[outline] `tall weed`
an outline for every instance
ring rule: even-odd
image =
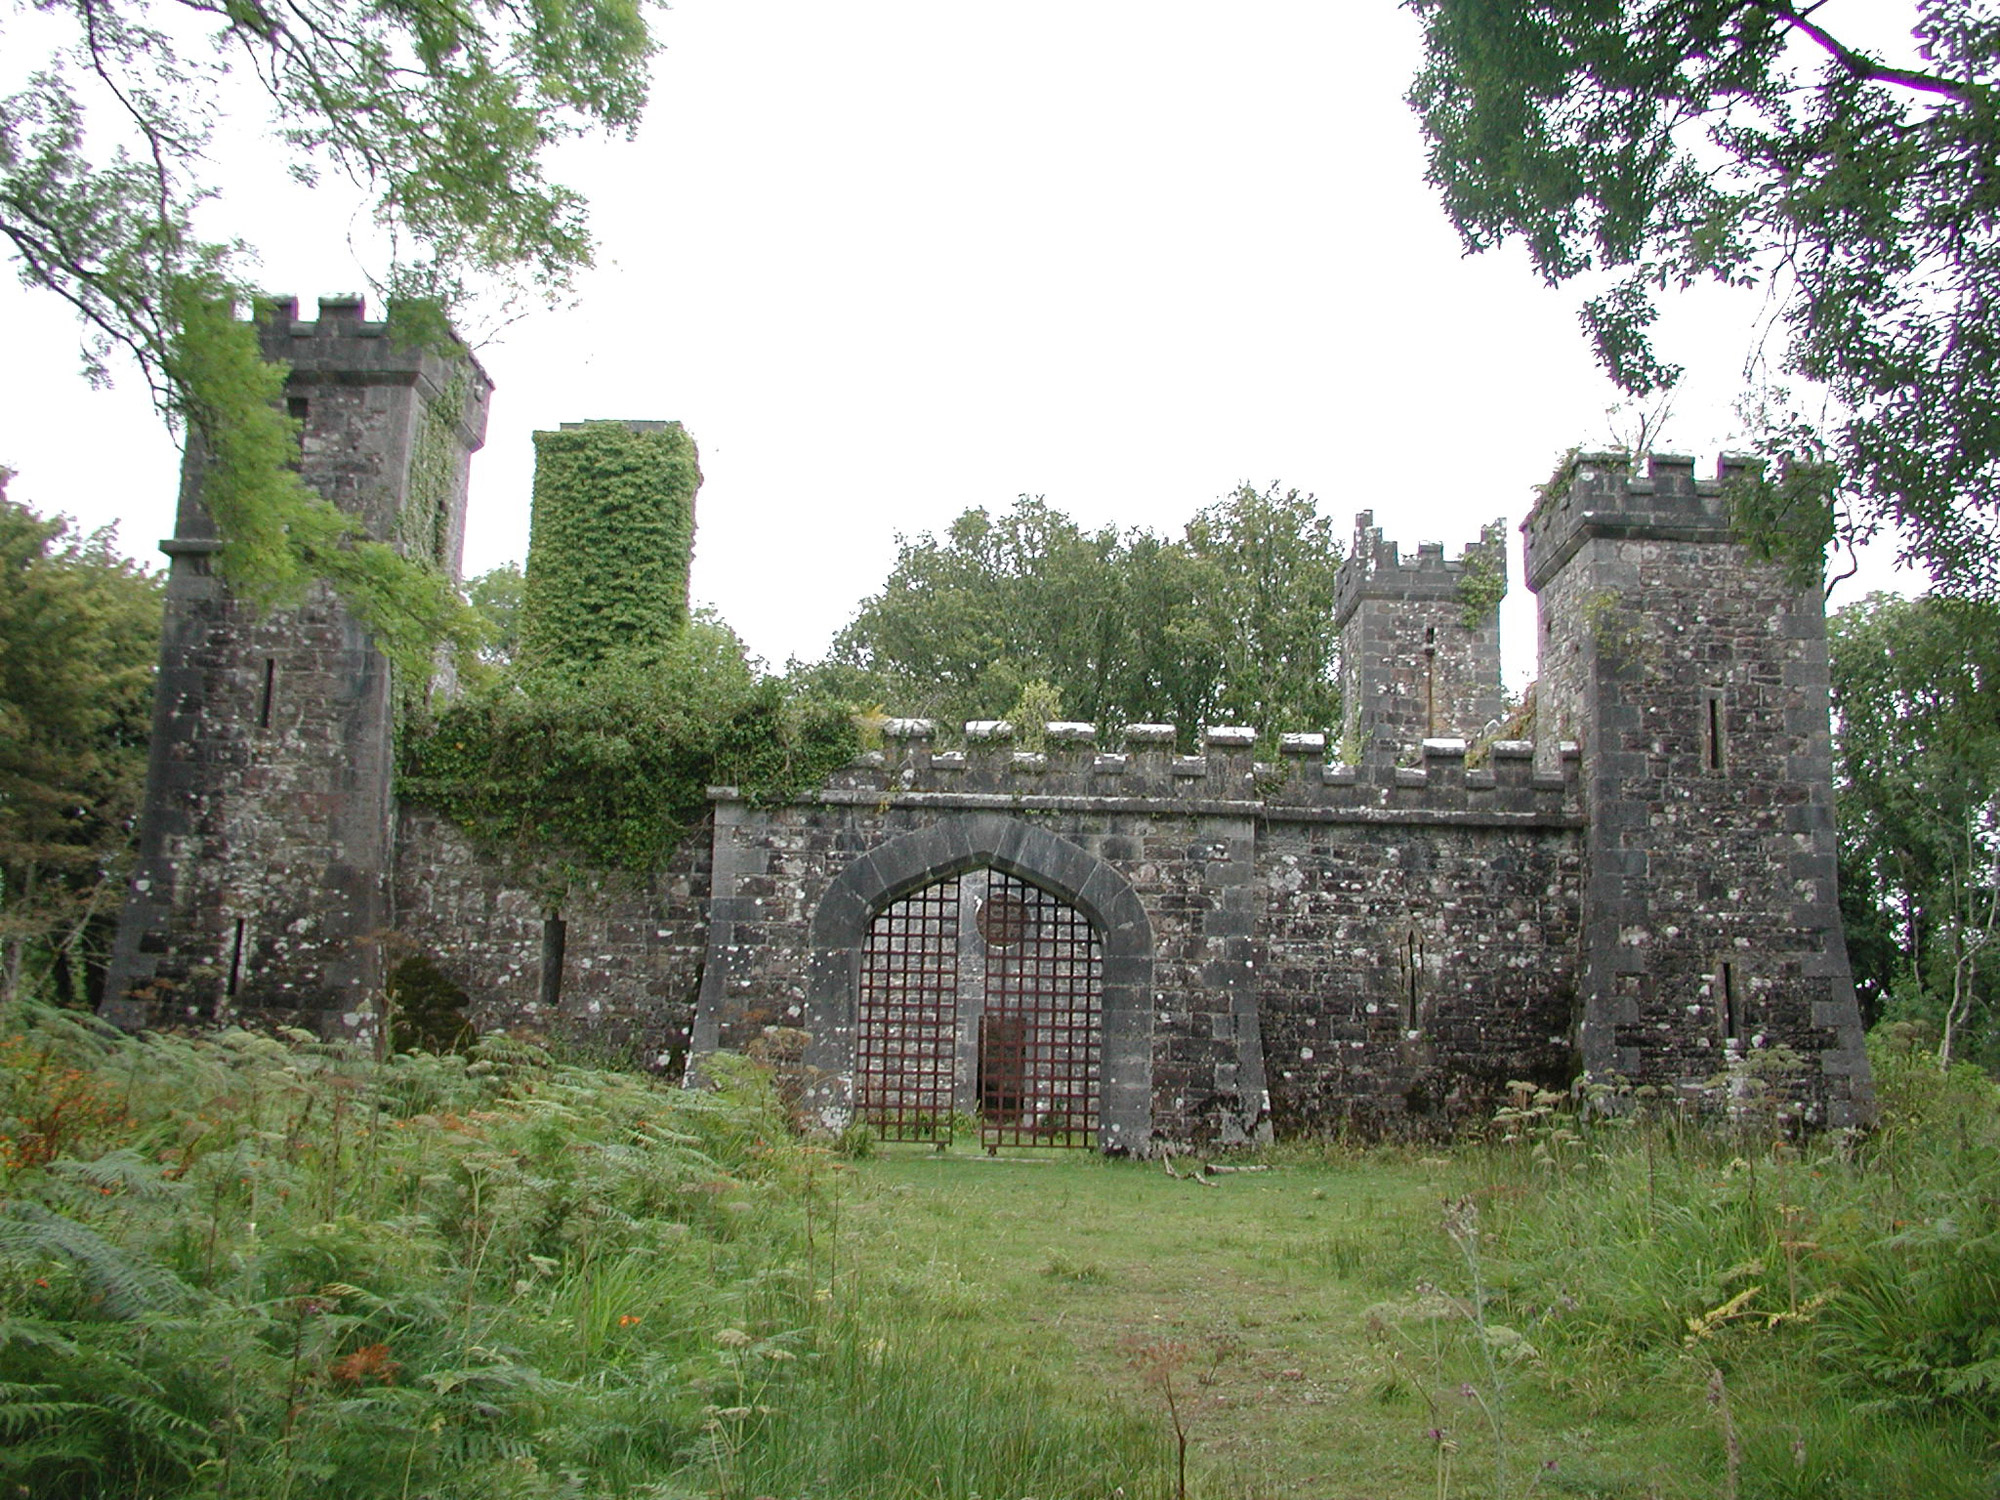
[[[490,1497],[775,1493],[787,1485],[845,1494],[1060,1493],[1152,1461],[1109,1416],[1055,1409],[1033,1379],[983,1367],[953,1340],[884,1343],[861,1308],[834,1313],[833,1256],[814,1249],[815,1207],[836,1167],[791,1138],[759,1073],[721,1064],[717,1092],[684,1092],[641,1076],[574,1066],[506,1038],[484,1041],[461,1056],[406,1055],[380,1063],[298,1035],[128,1038],[70,1016],[16,1011],[0,1019],[0,1485],[39,1496]]]
[[[1546,1353],[1549,1380],[1577,1391],[1644,1388],[1654,1400],[1674,1391],[1692,1408],[1702,1387],[1726,1388],[1733,1413],[1728,1443],[1746,1495],[1990,1494],[2000,1422],[2000,1089],[1969,1067],[1940,1073],[1932,1058],[1883,1047],[1874,1056],[1882,1122],[1871,1135],[1788,1138],[1777,1122],[1718,1131],[1638,1110],[1619,1116],[1555,1110],[1568,1150],[1533,1149],[1532,1132],[1517,1127],[1479,1163],[1495,1315],[1520,1328]]]

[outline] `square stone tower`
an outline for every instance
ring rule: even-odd
[[[258,612],[236,597],[211,565],[224,543],[202,501],[203,452],[190,438],[174,537],[160,544],[171,560],[139,852],[108,975],[105,1016],[127,1027],[249,1013],[330,1033],[354,1029],[385,968],[379,939],[391,926],[393,698],[389,662],[323,583],[295,607]],[[491,383],[473,358],[400,342],[386,323],[366,321],[360,297],[321,298],[317,321],[300,321],[296,300],[278,302],[259,327],[264,357],[287,366],[286,408],[301,425],[301,478],[362,523],[367,534],[456,578],[463,538],[468,459],[483,443]]]
[[[1409,750],[1426,738],[1475,737],[1504,713],[1498,611],[1507,583],[1505,520],[1495,520],[1455,559],[1446,560],[1441,543],[1422,543],[1413,559],[1403,559],[1366,510],[1357,515],[1353,545],[1336,578],[1335,623],[1341,634],[1344,750],[1360,761],[1374,741]]]
[[[1528,583],[1539,597],[1541,670],[1537,693],[1537,742],[1579,742],[1587,822],[1581,927],[1581,1058],[1586,1071],[1692,1091],[1735,1078],[1734,1097],[1748,1098],[1757,1066],[1796,1053],[1802,1069],[1767,1068],[1770,1079],[1830,1126],[1860,1123],[1873,1116],[1872,1092],[1837,900],[1826,622],[1819,588],[1798,589],[1733,535],[1726,492],[1730,460],[1713,480],[1696,480],[1691,458],[1652,456],[1641,478],[1623,454],[1582,454],[1524,522]]]

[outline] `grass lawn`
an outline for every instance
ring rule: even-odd
[[[1257,1170],[1176,1179],[1157,1163],[1111,1162],[1073,1151],[996,1157],[891,1145],[859,1167],[843,1204],[836,1287],[906,1329],[949,1333],[964,1348],[1041,1370],[1084,1400],[1112,1399],[1159,1422],[1171,1495],[1175,1414],[1186,1437],[1190,1495],[1370,1500],[1408,1496],[1729,1496],[1733,1494],[1879,1494],[1819,1462],[1821,1385],[1772,1341],[1739,1365],[1704,1346],[1612,1361],[1541,1354],[1541,1322],[1564,1313],[1563,1288],[1550,1288],[1545,1309],[1523,1300],[1519,1268],[1464,1251],[1444,1230],[1445,1205],[1470,1197],[1488,1224],[1503,1222],[1510,1198],[1530,1198],[1486,1153],[1275,1154]],[[1736,1430],[1739,1469],[1753,1451],[1785,1450],[1760,1470],[1732,1476],[1725,1425]],[[1474,1269],[1490,1299],[1485,1332],[1471,1315]],[[1931,1491],[1913,1477],[1909,1494],[1963,1492],[1950,1481]],[[1717,1402],[1709,1382],[1724,1365],[1732,1370]]]
[[[1482,1335],[1471,1318],[1471,1266],[1440,1227],[1443,1203],[1479,1187],[1468,1161],[1384,1152],[1351,1158],[1274,1157],[1264,1169],[1177,1180],[1156,1163],[1110,1162],[1077,1152],[985,1158],[962,1146],[949,1153],[893,1146],[858,1169],[859,1189],[842,1207],[840,1285],[904,1323],[955,1327],[959,1338],[1153,1413],[1172,1452],[1168,1383],[1187,1439],[1191,1494],[1284,1497],[1386,1497],[1529,1492],[1667,1496],[1717,1494],[1724,1446],[1699,1379],[1635,1374],[1634,1389],[1556,1390],[1541,1363],[1501,1330]],[[1504,1451],[1504,1477],[1496,1476],[1495,1419]]]

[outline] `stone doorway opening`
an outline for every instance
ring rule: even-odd
[[[977,1115],[982,1145],[1093,1148],[1098,1142],[1102,1055],[1103,956],[1100,938],[1083,912],[1034,884],[989,868],[946,878],[893,902],[873,918],[864,941],[857,1008],[856,1114],[884,1140],[950,1141],[954,1115]]]

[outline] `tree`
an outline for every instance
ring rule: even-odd
[[[1020,497],[1009,512],[964,511],[940,537],[905,539],[884,591],[868,599],[836,640],[828,663],[810,670],[821,690],[951,722],[1008,716],[1022,700],[1058,704],[1068,716],[1109,724],[1153,720],[1177,723],[1190,738],[1204,725],[1236,721],[1269,730],[1321,728],[1338,720],[1338,691],[1328,613],[1341,552],[1312,497],[1274,485],[1264,491],[1245,485],[1198,513],[1177,542],[1142,530],[1086,532],[1040,497]]]
[[[544,174],[550,148],[587,128],[633,129],[646,98],[646,63],[655,48],[643,11],[651,0],[397,0],[52,0],[35,8],[70,25],[69,39],[17,93],[0,100],[0,230],[24,283],[68,300],[85,328],[85,372],[102,382],[117,354],[134,359],[165,418],[199,442],[208,462],[203,492],[226,542],[221,565],[243,596],[269,603],[296,596],[312,577],[327,577],[397,657],[419,670],[438,634],[469,625],[441,579],[356,536],[352,521],[305,489],[293,472],[297,428],[274,403],[284,377],[259,361],[254,333],[232,310],[251,303],[241,244],[212,241],[196,229],[197,210],[212,195],[209,145],[231,72],[254,79],[273,109],[272,135],[294,156],[296,176],[340,172],[365,189],[396,253],[382,280],[409,339],[440,338],[448,308],[477,281],[554,291],[592,254],[580,197]]]
[[[1943,1059],[1947,1063],[1967,1038],[1992,1042],[1993,1007],[2000,998],[2000,604],[1932,596],[1914,599],[1877,594],[1834,615],[1830,641],[1838,729],[1836,763],[1843,905],[1852,932],[1857,981],[1871,998],[1941,1023]]]
[[[478,655],[483,664],[494,667],[504,667],[513,661],[519,645],[521,609],[525,585],[524,575],[519,565],[511,561],[466,581],[465,591],[468,604],[481,620],[485,633]]]
[[[1470,251],[1519,236],[1550,285],[1588,276],[1606,283],[1583,307],[1582,320],[1610,377],[1635,395],[1672,385],[1680,372],[1660,359],[1648,337],[1661,292],[1705,280],[1770,287],[1784,339],[1781,368],[1822,388],[1831,406],[1809,421],[1778,386],[1763,384],[1745,401],[1760,451],[1776,461],[1738,491],[1739,513],[1767,549],[1816,578],[1827,539],[1859,539],[1895,521],[1907,551],[1948,593],[1995,595],[2000,587],[2000,222],[2000,10],[1993,0],[1917,0],[1914,33],[1923,65],[1900,68],[1834,35],[1814,4],[1758,0],[1408,0],[1425,24],[1425,64],[1410,93],[1430,143],[1430,175]]]
[[[882,592],[864,601],[855,618],[837,637],[830,656],[836,667],[864,674],[845,686],[850,696],[880,697],[900,711],[955,721],[1005,716],[1029,682],[1040,681],[1053,688],[1066,713],[1094,717],[1113,699],[1112,675],[1121,661],[1125,623],[1118,608],[1117,533],[1109,529],[1088,535],[1043,499],[1024,495],[998,517],[979,507],[962,512],[940,538],[929,533],[899,541],[898,559]]]
[[[1218,709],[1224,718],[1272,731],[1323,728],[1340,720],[1335,638],[1329,615],[1342,553],[1329,521],[1318,512],[1315,498],[1274,483],[1261,492],[1246,484],[1198,513],[1186,528],[1184,548],[1209,568],[1215,592],[1203,602],[1215,636],[1223,643]]]
[[[157,654],[161,611],[160,581],[116,554],[108,530],[77,538],[63,519],[50,520],[4,498],[6,471],[0,469],[0,1000],[33,988],[66,1005],[94,1002],[116,917],[120,876],[145,778],[153,664]]]

